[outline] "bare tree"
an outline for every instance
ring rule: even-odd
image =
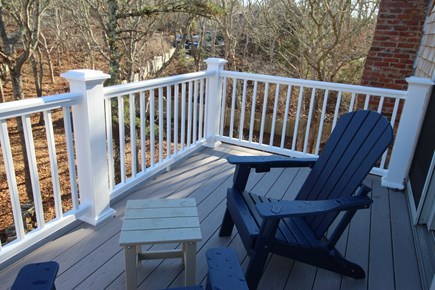
[[[244,9],[245,21],[249,23],[249,35],[250,43],[237,49],[246,51],[248,55],[255,55],[258,61],[251,62],[256,65],[255,70],[261,65],[261,72],[277,74],[300,78],[336,82],[359,83],[365,58],[368,52],[373,34],[379,0],[261,0],[246,0]],[[319,110],[323,100],[323,92],[316,92],[311,125],[315,124],[320,117]],[[307,102],[303,103],[303,114],[308,113],[310,98],[307,94]],[[329,97],[334,97],[332,92]]]
[[[44,52],[48,66],[49,70],[49,74],[51,82],[51,83],[55,83],[54,70],[53,63],[51,55],[51,53],[57,44],[56,44],[50,48],[44,33],[41,33],[40,38],[40,43],[42,47],[44,50]],[[42,55],[40,58],[42,59]]]
[[[243,16],[243,6],[240,2],[244,2],[237,0],[220,0],[219,3],[225,13],[216,15],[214,19],[218,25],[219,29],[222,31],[224,39],[224,58],[228,60],[230,69],[236,69],[236,51],[239,40],[241,36],[240,32],[242,27],[245,20]]]
[[[291,0],[269,0],[257,5],[254,10],[258,17],[249,17],[256,42],[262,47],[263,51],[268,53],[271,61],[292,76],[306,78],[329,81],[342,81],[353,82],[359,79],[358,75],[346,74],[346,70],[356,66],[361,66],[369,48],[373,33],[374,24],[376,19],[375,15],[379,1],[361,0],[303,0],[299,1]]]
[[[0,64],[0,103],[4,103],[5,101],[5,96],[3,86],[3,82],[6,76],[8,69],[7,65],[3,64]]]
[[[5,0],[0,0],[0,57],[7,66],[9,70],[9,74],[12,82],[13,96],[15,100],[19,100],[24,99],[22,75],[23,66],[34,53],[37,48],[41,30],[41,19],[51,0],[23,0],[19,1]],[[33,200],[30,173],[27,157],[24,135],[22,128],[21,119],[17,118],[18,127],[20,136],[21,149],[24,163],[24,171],[26,183],[26,189],[28,200]]]
[[[13,95],[16,100],[24,99],[22,80],[22,72],[23,66],[29,59],[34,52],[38,44],[41,30],[41,19],[51,0],[24,0],[18,1],[4,0],[0,2],[0,38],[1,42],[0,49],[0,56],[4,62],[9,68],[10,76],[12,81],[13,91]]]
[[[103,33],[103,39],[106,50],[100,50],[108,60],[111,79],[108,83],[118,83],[123,73],[127,72],[127,78],[136,60],[135,56],[138,51],[138,43],[145,38],[150,35],[155,28],[152,24],[156,23],[156,19],[162,15],[174,13],[184,13],[209,17],[217,13],[214,5],[205,0],[185,1],[186,0],[166,1],[154,1],[154,3],[138,0],[125,1],[113,0],[107,0],[103,2],[100,0],[84,0],[94,12],[95,19],[99,22],[95,23]]]

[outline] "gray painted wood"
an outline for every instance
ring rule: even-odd
[[[391,238],[390,211],[390,207],[388,193],[377,183],[373,181],[372,194],[372,198],[374,201],[371,207],[371,219],[370,242],[370,248],[368,278],[368,288],[387,289],[395,289],[392,250]]]
[[[340,289],[341,282],[342,276],[332,272],[322,269],[318,269],[316,274],[314,283],[313,290],[336,289]],[[349,239],[349,226],[343,233],[341,237],[337,243],[336,247],[345,257],[349,258],[346,252],[346,247],[348,243]],[[337,220],[330,226],[333,228],[337,227],[338,222]]]
[[[211,247],[230,247],[235,249],[245,270],[249,259],[236,231],[229,237],[218,237],[218,231],[225,207],[226,188],[231,186],[234,167],[226,162],[227,154],[244,155],[267,154],[226,144],[215,149],[205,148],[172,168],[170,172],[165,172],[147,181],[127,197],[113,205],[118,215],[97,228],[82,224],[58,239],[51,241],[4,270],[0,272],[0,289],[9,289],[20,268],[28,263],[50,260],[57,260],[60,264],[60,269],[56,283],[57,289],[125,289],[124,250],[119,245],[119,236],[127,199],[160,198],[179,198],[190,197],[196,199],[203,238],[197,248],[197,282],[204,285],[207,272],[205,256],[206,250]],[[368,274],[366,279],[356,280],[277,256],[270,257],[264,274],[260,283],[259,289],[409,289],[419,289],[420,283],[417,270],[417,263],[411,252],[414,248],[406,202],[401,193],[390,192],[380,186],[380,179],[376,177],[368,177],[367,182],[374,190],[373,195],[375,202],[371,209],[359,211],[337,245],[345,256],[363,266]],[[248,182],[247,188],[270,197],[293,199],[310,169],[274,169],[268,173],[252,174]],[[138,271],[139,289],[157,289],[182,286],[184,277],[184,269],[180,259],[146,260]],[[179,244],[155,245],[143,249],[172,249],[179,248]]]
[[[341,285],[339,289],[348,290],[367,289],[367,276],[369,272],[368,262],[369,260],[370,226],[370,209],[365,210],[361,210],[357,212],[352,220],[350,225],[348,228],[348,239],[346,245],[345,254],[346,258],[362,267],[366,274],[366,279],[358,280],[343,276],[341,278]]]
[[[389,191],[391,210],[391,221],[392,235],[394,238],[392,239],[394,263],[395,281],[396,289],[422,289],[422,287],[419,278],[419,272],[417,267],[412,267],[408,266],[417,264],[417,259],[409,217],[403,214],[403,212],[407,212],[406,202],[406,198],[403,192],[399,192]]]
[[[267,265],[258,287],[260,289],[284,289],[285,287],[294,264],[294,260],[283,257],[277,255],[273,255],[267,264]]]
[[[315,278],[318,268],[307,264],[302,263],[298,261],[295,261],[288,279],[288,283],[286,285],[284,289],[288,289],[289,290],[293,289],[308,290],[313,288]]]

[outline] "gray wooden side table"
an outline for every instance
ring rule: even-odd
[[[196,242],[202,239],[195,199],[191,198],[183,199],[154,199],[132,200],[127,201],[127,204],[119,242],[120,246],[124,246],[125,252],[125,260],[127,289],[136,289],[137,285],[137,277],[136,268],[141,260],[148,259],[182,258],[185,268],[185,285],[194,285],[196,273]],[[181,249],[177,249],[162,251],[153,251],[141,252],[141,245],[152,244],[160,244],[163,243],[182,243]]]

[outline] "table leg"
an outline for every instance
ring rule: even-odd
[[[136,256],[135,260],[136,258],[137,268],[139,268],[140,269],[142,264],[142,260],[139,259],[139,253],[140,253],[143,251],[141,250],[142,248],[140,244],[138,245],[136,245]]]
[[[183,253],[185,269],[185,286],[194,285],[195,285],[196,279],[196,242],[184,242],[183,245]]]
[[[137,259],[136,246],[126,246],[124,247],[125,251],[125,273],[127,290],[130,290],[137,289],[137,284],[136,261]]]
[[[185,242],[183,242],[181,243],[182,247],[182,255],[181,259],[184,266],[185,266],[185,261],[186,245],[187,243]]]

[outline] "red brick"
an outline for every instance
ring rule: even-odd
[[[395,103],[395,99],[391,98],[386,98],[385,100],[384,98],[384,103],[387,104],[394,104]]]
[[[399,63],[398,63],[391,64],[391,67],[401,69],[405,69],[407,66],[404,64]]]
[[[389,13],[394,14],[400,14],[404,12],[404,10],[405,9],[401,8],[393,7],[395,8],[390,8],[388,11]]]
[[[399,19],[404,20],[413,19],[414,15],[406,13],[402,13],[404,14],[399,14],[396,16],[398,20]]]
[[[383,57],[378,56],[374,56],[370,59],[373,61],[382,61]]]
[[[376,29],[381,31],[382,30],[391,31],[396,29],[393,26],[385,24],[384,25],[380,24],[379,27],[377,24]]]
[[[402,24],[404,23],[397,23],[395,27],[394,26],[394,30],[402,32],[403,31],[409,31],[409,26],[407,25]]]
[[[382,0],[380,3],[377,23],[375,30],[375,36],[366,61],[361,82],[365,85],[383,87],[397,89],[406,89],[407,85],[405,78],[412,74],[414,61],[422,33],[423,25],[426,16],[425,12],[427,1],[423,0],[412,0],[408,1],[396,0]]]
[[[410,55],[407,53],[394,53],[393,56],[395,58],[406,59],[410,59]]]
[[[397,36],[402,34],[398,31],[394,30],[392,31],[385,31],[384,30],[383,35],[388,36]]]
[[[375,41],[383,41],[390,40],[391,38],[391,37],[384,35],[375,35],[373,39]]]
[[[391,63],[395,63],[400,62],[400,59],[398,58],[392,57],[394,58],[384,58],[384,62]]]
[[[393,19],[397,19],[397,15],[393,14],[395,13],[388,12],[391,14],[384,14],[379,16],[379,20]]]
[[[404,48],[412,48],[417,49],[418,47],[418,43],[405,43],[401,42],[397,44],[397,47]]]
[[[381,52],[377,54],[377,56],[382,57],[390,57],[394,54],[392,52],[386,51],[385,52]]]
[[[403,22],[405,24],[411,26],[419,26],[424,22],[417,18],[414,18],[419,16],[415,16],[413,17],[408,19],[404,19]]]

